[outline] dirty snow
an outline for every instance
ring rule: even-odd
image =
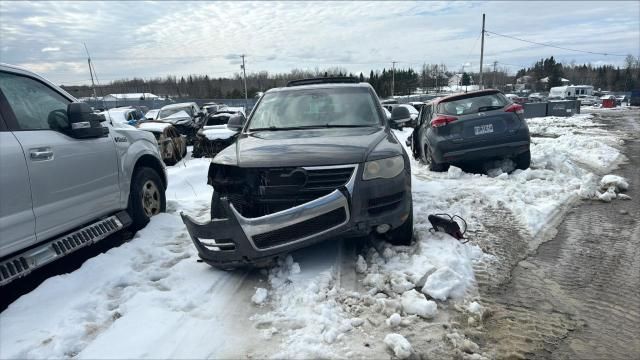
[[[403,312],[408,315],[417,315],[424,318],[433,318],[437,313],[437,304],[433,301],[426,299],[424,295],[420,293],[415,290],[409,290],[402,294],[401,299],[401,303]]]
[[[378,241],[353,257],[358,286],[354,289],[343,289],[337,242],[328,242],[319,249],[305,249],[279,259],[277,264],[261,272],[221,272],[196,261],[197,256],[178,214],[182,210],[201,220],[208,219],[212,188],[205,183],[209,160],[188,158],[168,169],[167,212],[156,217],[128,243],[90,259],[77,271],[48,279],[35,290],[14,302],[0,316],[0,358],[76,357],[81,358],[175,358],[248,357],[269,358],[344,358],[380,355],[386,345],[399,359],[411,356],[414,348],[402,334],[418,324],[446,321],[447,302],[458,303],[474,323],[484,310],[472,297],[475,285],[474,263],[492,260],[492,254],[483,252],[472,235],[482,232],[482,217],[501,215],[504,210],[514,218],[504,226],[516,226],[534,236],[542,232],[575,200],[603,195],[613,188],[615,199],[623,198],[625,180],[601,175],[610,173],[624,158],[620,153],[621,137],[602,128],[589,113],[566,118],[541,118],[528,120],[532,135],[532,168],[510,172],[513,165],[507,161],[491,164],[490,175],[470,174],[454,166],[446,173],[433,173],[412,159],[415,242],[412,246],[394,246]],[[469,242],[464,244],[444,233],[432,232],[426,215],[436,213],[457,214],[467,220]],[[445,334],[452,346],[478,358],[478,346],[463,335],[453,332]],[[351,349],[365,338],[372,345],[369,354]],[[395,131],[402,145],[412,130]],[[375,315],[384,316],[378,323]]]
[[[413,350],[411,345],[406,339],[406,338],[399,334],[393,333],[387,335],[384,339],[384,343],[391,349],[396,357],[400,359],[405,359],[411,356]]]

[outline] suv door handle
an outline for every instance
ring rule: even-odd
[[[52,152],[50,148],[38,148],[34,149],[30,149],[30,157],[32,161],[41,161],[52,160],[53,158],[53,150]]]

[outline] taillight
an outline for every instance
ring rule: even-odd
[[[524,108],[522,105],[514,103],[505,108],[505,112],[513,112],[517,114],[524,114]]]
[[[458,119],[456,118],[458,117],[443,115],[439,115],[435,118],[430,121],[432,127],[439,127],[444,126]]]

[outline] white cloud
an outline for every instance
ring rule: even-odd
[[[455,2],[198,2],[192,3],[158,2],[45,2],[0,4],[0,32],[3,47],[11,47],[11,52],[0,48],[0,58],[3,62],[38,64],[53,79],[59,82],[79,80],[73,69],[45,64],[87,63],[83,43],[87,44],[102,81],[135,76],[149,78],[168,74],[183,75],[197,73],[218,76],[230,76],[240,71],[238,54],[247,54],[247,71],[287,71],[293,68],[319,68],[339,66],[358,72],[391,67],[391,60],[400,61],[399,67],[417,67],[423,63],[444,63],[452,70],[459,71],[463,64],[471,64],[464,70],[476,70],[479,64],[481,16],[487,13],[487,30],[540,42],[548,42],[566,47],[611,53],[640,54],[640,2],[593,2],[586,6],[576,6],[576,2]],[[528,66],[540,58],[553,55],[559,59],[574,59],[578,62],[624,61],[618,58],[583,54],[532,45],[491,35],[485,39],[485,63],[498,62]],[[44,51],[57,48],[65,51]]]
[[[58,47],[46,47],[41,49],[41,52],[53,52],[60,51],[60,48]]]

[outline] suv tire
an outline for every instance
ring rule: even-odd
[[[516,165],[516,169],[519,169],[524,170],[530,167],[531,161],[531,154],[529,149],[525,152],[517,155],[514,159],[514,161]]]
[[[130,227],[133,231],[141,230],[150,221],[150,217],[166,210],[166,198],[161,179],[155,170],[146,167],[142,167],[135,170],[132,179],[131,188],[127,210],[133,221]]]
[[[449,166],[448,164],[444,163],[438,163],[434,160],[430,150],[429,146],[425,144],[423,152],[423,162],[428,166],[429,170],[436,172],[443,172],[448,170]]]
[[[389,232],[388,235],[387,241],[394,245],[410,245],[412,241],[413,237],[413,208],[412,203],[410,207],[410,212],[408,217],[403,224]]]

